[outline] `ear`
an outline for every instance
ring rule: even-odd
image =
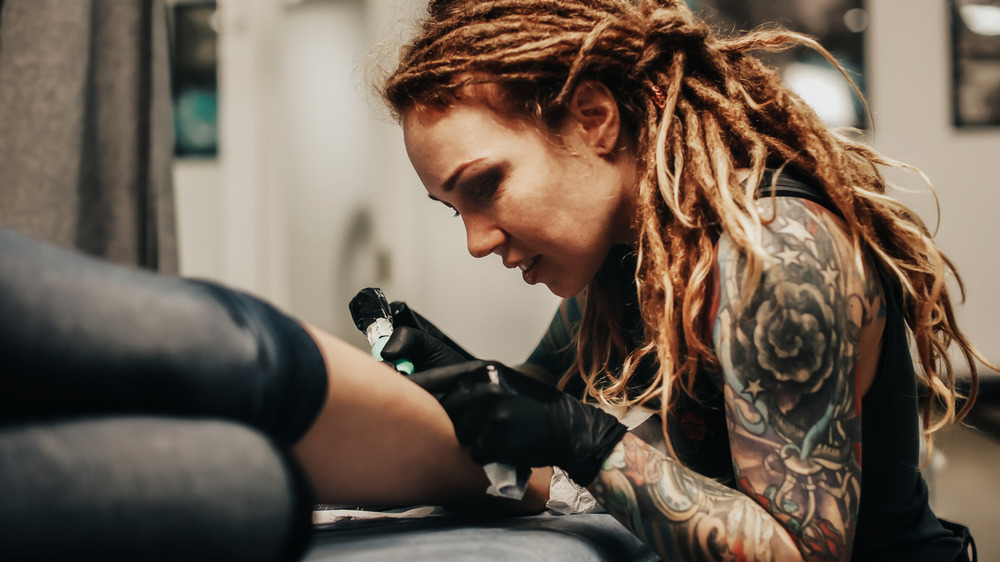
[[[580,83],[576,88],[569,103],[569,115],[582,129],[586,141],[601,156],[606,156],[612,153],[616,147],[620,130],[620,117],[616,100],[610,90],[600,82],[592,80],[588,80]]]

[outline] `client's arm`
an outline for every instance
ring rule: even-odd
[[[404,504],[411,503],[452,504],[491,500],[481,497],[488,484],[482,468],[473,462],[458,442],[450,419],[435,398],[383,363],[377,362],[361,351],[317,329],[309,329],[326,358],[329,384],[326,401],[316,421],[293,450],[312,483],[320,501],[342,503],[375,504]],[[548,492],[548,479],[543,470],[534,472],[531,485],[522,504],[497,500],[497,507],[529,511],[542,509]]]

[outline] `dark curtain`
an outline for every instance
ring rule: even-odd
[[[169,51],[164,0],[0,0],[0,224],[28,235],[117,262],[171,273],[177,271],[177,259],[171,165],[173,137],[169,81]]]

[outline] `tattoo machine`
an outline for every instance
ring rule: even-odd
[[[371,349],[371,354],[375,359],[382,361],[381,351],[393,332],[392,314],[387,300],[380,288],[364,288],[349,302],[349,309],[356,327],[366,335]],[[510,465],[499,463],[489,463],[483,467],[490,483],[486,493],[493,495],[518,500],[524,496],[530,475],[530,469],[519,470]],[[412,374],[415,368],[411,361],[399,360],[395,364],[397,370],[405,374]],[[499,386],[500,382],[498,374],[493,366],[488,366],[488,373],[491,384]]]
[[[525,492],[531,472],[528,468],[518,469],[511,465],[497,462],[493,462],[482,466],[490,482],[487,493],[495,496],[518,500],[522,498]],[[487,365],[487,374],[491,384],[498,387],[502,386],[496,367],[492,365]]]
[[[371,355],[376,359],[382,361],[381,351],[393,332],[392,314],[387,300],[380,288],[364,288],[349,302],[349,308],[356,327],[367,336],[368,343],[371,347]],[[406,374],[413,374],[414,368],[412,362],[405,360],[395,361],[396,370]]]

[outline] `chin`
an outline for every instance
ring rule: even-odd
[[[576,296],[586,288],[587,284],[585,283],[581,285],[577,283],[572,284],[566,283],[552,282],[554,283],[545,283],[550,292],[559,297],[566,299]]]

